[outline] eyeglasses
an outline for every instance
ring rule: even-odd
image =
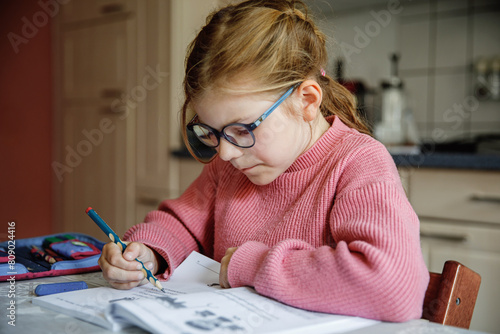
[[[253,131],[288,97],[291,95],[294,90],[300,84],[296,84],[290,88],[266,111],[254,122],[250,124],[234,123],[229,124],[223,127],[221,131],[219,131],[203,123],[192,123],[197,117],[196,115],[191,122],[187,125],[187,129],[193,132],[200,141],[205,145],[212,148],[218,147],[220,143],[220,138],[222,137],[235,146],[243,148],[249,148],[255,145],[255,138]]]

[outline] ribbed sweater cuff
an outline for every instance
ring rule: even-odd
[[[228,280],[231,287],[254,286],[255,278],[261,265],[262,265],[269,251],[269,247],[262,243],[253,241],[245,243],[239,247],[235,253],[233,254],[229,263],[228,272]]]

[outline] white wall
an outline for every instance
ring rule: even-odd
[[[334,59],[341,55],[348,60],[344,73],[346,77],[362,79],[373,89],[378,89],[380,82],[388,77],[390,73],[389,54],[395,51],[401,54],[400,75],[404,81],[421,136],[426,140],[441,141],[484,133],[500,133],[500,101],[482,100],[475,97],[473,90],[474,75],[472,70],[474,62],[480,57],[500,56],[500,2],[495,0],[433,0],[403,1],[389,0],[382,4],[346,9],[317,15],[317,22],[321,28],[330,38],[329,46],[330,64],[328,71],[335,76]],[[331,8],[335,8],[333,0]]]

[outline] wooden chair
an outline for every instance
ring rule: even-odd
[[[471,321],[481,281],[480,275],[467,267],[455,261],[446,261],[442,273],[430,273],[430,280],[424,301],[422,318],[427,320],[445,325],[455,326],[468,329]]]

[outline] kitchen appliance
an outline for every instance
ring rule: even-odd
[[[474,95],[480,100],[500,100],[500,55],[492,58],[480,57],[474,64],[474,74],[475,78],[474,87]]]
[[[411,110],[407,106],[406,96],[402,80],[398,76],[398,67],[399,55],[395,53],[390,55],[391,67],[391,74],[388,80],[383,81],[381,85],[381,111],[380,120],[375,124],[374,131],[374,137],[387,146],[401,146],[418,144],[418,136],[415,124]]]

